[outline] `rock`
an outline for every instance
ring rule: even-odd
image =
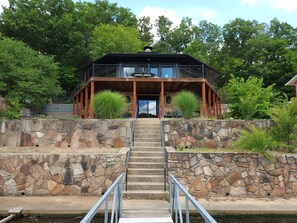
[[[6,195],[17,195],[17,187],[16,182],[12,179],[9,180],[4,183],[3,190],[3,194]]]
[[[84,174],[84,171],[82,167],[81,163],[75,163],[77,164],[73,164],[71,165],[73,172],[74,177],[80,176]]]
[[[91,180],[91,184],[94,189],[95,190],[96,190],[101,187],[102,187],[105,181],[105,177],[103,176],[101,177],[92,177]]]
[[[231,186],[230,191],[230,195],[236,197],[242,196],[246,195],[246,188],[244,187],[235,187]]]
[[[241,179],[241,175],[240,172],[236,171],[231,174],[226,178],[229,184],[232,185],[237,182],[237,181]]]
[[[35,179],[37,180],[38,179],[42,176],[43,176],[44,172],[43,168],[39,165],[37,164],[35,165],[33,165],[31,171],[32,172],[31,176]]]
[[[33,142],[31,140],[31,134],[26,133],[22,132],[21,135],[20,146],[23,147],[30,147],[34,146]]]
[[[119,138],[117,138],[113,140],[113,147],[116,148],[122,148],[123,147],[123,143],[121,139]]]
[[[208,166],[204,166],[203,169],[204,174],[210,176],[214,175],[213,174],[213,173],[212,169]]]
[[[24,185],[26,183],[26,179],[24,175],[22,174],[18,174],[14,179],[16,183],[16,185]]]
[[[191,187],[196,191],[200,191],[201,189],[201,178],[200,177],[196,177],[195,179],[190,182]]]
[[[190,166],[190,167],[195,166],[198,162],[197,155],[196,157],[195,155],[191,157],[189,162]]]
[[[272,196],[275,197],[280,197],[284,195],[285,193],[285,191],[281,188],[279,186],[275,186],[272,192]]]

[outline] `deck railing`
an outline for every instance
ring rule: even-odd
[[[127,192],[128,184],[128,178],[129,164],[130,156],[132,148],[134,145],[134,134],[135,128],[136,116],[133,120],[132,124],[131,135],[129,144],[129,148],[126,161],[126,168],[125,185],[125,189]],[[137,110],[136,113],[137,115]]]
[[[108,209],[109,201],[109,197],[113,192],[112,208],[111,206],[112,210],[110,217],[110,222],[113,223],[113,222],[117,223],[119,219],[122,215],[122,190],[124,175],[124,173],[122,173],[109,188],[105,193],[96,203],[87,214],[80,222],[81,223],[90,223],[93,218],[98,212],[98,211],[103,204],[105,205],[104,210],[104,223],[108,223],[108,216],[109,218]]]
[[[164,191],[166,191],[166,185],[167,179],[166,174],[167,176],[167,170],[166,155],[164,143],[164,135],[163,126],[162,119],[160,116],[160,122],[161,138],[161,143],[163,155],[164,172]]]
[[[190,223],[189,205],[189,201],[196,210],[204,219],[206,223],[216,223],[215,219],[206,211],[192,195],[182,186],[172,174],[170,174],[170,212],[173,218],[174,216],[175,218],[175,223],[183,223],[182,208],[181,209],[180,192],[184,193],[185,199],[185,205],[186,223]]]

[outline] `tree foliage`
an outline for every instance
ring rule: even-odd
[[[92,58],[96,59],[108,53],[134,53],[138,52],[142,50],[143,44],[139,38],[139,34],[136,28],[131,28],[122,26],[124,25],[119,25],[101,24],[100,26],[96,27],[92,35],[90,42],[90,47]]]
[[[53,57],[40,54],[27,46],[22,42],[4,37],[0,37],[0,84],[3,86],[0,89],[0,95],[7,98],[19,101],[21,105],[29,107],[39,107],[61,94],[62,92],[58,79],[58,66],[54,61]]]
[[[272,133],[275,138],[286,145],[284,146],[289,148],[289,151],[294,151],[292,150],[296,149],[297,143],[297,98],[292,98],[292,100],[281,105],[276,106],[272,108],[271,107],[270,114],[271,118],[275,124],[272,129]]]
[[[267,118],[269,109],[272,105],[272,100],[276,100],[275,99],[276,94],[274,90],[273,85],[266,87],[263,86],[263,79],[254,77],[250,77],[246,80],[241,77],[232,77],[229,81],[227,85],[222,90],[227,97],[227,100],[229,104],[229,109],[231,110],[229,115],[233,118],[244,119],[248,120],[252,119],[256,119]]]

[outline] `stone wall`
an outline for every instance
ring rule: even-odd
[[[297,155],[280,155],[276,157],[276,162],[272,165],[263,155],[248,153],[203,153],[173,152],[173,149],[167,149],[168,161],[168,172],[172,174],[197,198],[202,197],[221,196],[244,197],[297,197]]]
[[[163,121],[165,136],[165,146],[171,146],[177,148],[181,146],[188,148],[199,148],[203,147],[212,148],[222,148],[228,146],[229,143],[235,141],[239,136],[238,132],[242,129],[246,129],[253,125],[262,128],[270,128],[271,124],[271,120],[244,121],[238,120],[196,120],[192,119],[188,120],[182,119],[164,119]]]
[[[67,120],[45,119],[23,119],[19,120],[0,120],[0,146],[13,147],[33,147],[31,146],[40,147],[50,147],[48,146],[65,148],[69,147],[74,148],[83,148],[98,147],[111,148],[109,147],[121,148],[129,145],[129,143],[131,132],[132,119],[112,120]]]
[[[118,176],[125,171],[125,164],[127,148],[123,148],[119,152],[109,153],[91,152],[93,153],[77,153],[73,154],[63,153],[58,154],[56,153],[0,153],[0,196],[8,196],[29,195],[33,196],[64,195],[86,195],[101,196]]]

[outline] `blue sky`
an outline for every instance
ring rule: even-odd
[[[193,21],[197,24],[202,20],[207,20],[221,26],[238,17],[240,18],[252,20],[254,19],[260,22],[264,22],[269,23],[273,18],[277,17],[280,21],[288,23],[294,27],[297,27],[297,0],[110,0],[110,2],[116,2],[120,6],[131,9],[131,11],[139,17],[142,16],[150,16],[153,22],[158,16],[163,14],[171,19],[176,26],[182,18],[187,16],[193,19]]]
[[[294,27],[297,27],[297,0],[108,0],[111,2],[116,2],[120,6],[131,9],[131,11],[139,17],[144,16],[150,16],[153,22],[160,15],[164,15],[174,22],[175,26],[179,24],[181,18],[187,16],[193,19],[194,23],[197,24],[203,19],[221,26],[238,17],[240,18],[253,20],[254,19],[260,22],[264,22],[268,23],[276,16],[280,21],[288,23]],[[0,5],[8,6],[8,0],[0,0]],[[0,7],[0,12],[3,10]],[[89,1],[93,0],[86,0]]]

